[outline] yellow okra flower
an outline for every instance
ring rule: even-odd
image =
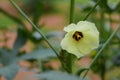
[[[64,32],[65,31],[67,32],[65,36],[61,42],[61,44],[60,44],[62,48],[63,49],[67,51],[72,54],[76,55],[77,57],[78,58],[79,58],[86,55],[87,54],[88,54],[93,50],[97,48],[98,48],[99,44],[99,33],[94,23],[93,23],[86,21],[81,21],[76,24],[73,24],[73,23],[64,28]]]

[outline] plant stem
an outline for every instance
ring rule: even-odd
[[[67,56],[67,61],[66,66],[67,64],[67,69],[68,73],[72,73],[72,55],[68,53]],[[71,0],[70,3],[70,14],[69,23],[70,25],[73,21],[74,12],[74,8],[75,0]]]
[[[70,3],[70,12],[69,23],[70,25],[73,21],[74,15],[74,10],[75,0],[71,0]]]
[[[44,40],[45,40],[52,50],[53,50],[60,61],[63,66],[63,63],[60,57],[57,52],[50,43],[46,37],[45,35],[44,37],[44,35],[41,31],[32,21],[33,20],[30,20],[28,16],[23,12],[13,0],[9,0],[16,9],[20,12],[22,16],[24,16],[27,21],[38,31]]]
[[[66,62],[67,67],[67,71],[68,73],[72,73],[72,55],[68,53],[67,60],[67,64]]]
[[[86,16],[83,20],[85,21],[93,11],[97,6],[99,4],[100,0],[98,0],[94,6]]]
[[[119,30],[120,26],[120,24],[113,32],[107,40],[103,45],[101,49],[97,52],[96,56],[95,56],[90,65],[89,68],[83,77],[83,79],[84,79],[88,72],[90,70],[94,63],[96,61],[100,54],[102,52],[112,39],[116,32]]]
[[[107,40],[103,45],[103,46],[97,53],[97,54],[93,60],[90,65],[90,69],[91,68],[93,64],[96,60],[100,54],[109,43],[112,39],[116,32],[119,30],[120,26],[120,25],[119,25],[110,36]]]

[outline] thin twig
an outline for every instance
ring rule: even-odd
[[[83,20],[85,21],[93,11],[97,6],[99,4],[100,0],[98,0],[94,6],[90,11],[85,17]]]
[[[40,29],[32,22],[33,21],[29,19],[29,18],[19,7],[13,0],[9,0],[16,9],[20,12],[22,16],[24,16],[27,21],[38,31],[44,40],[45,40],[52,50],[53,50],[60,61],[62,65],[64,64],[61,59],[57,52],[50,43],[46,37],[45,35],[44,37],[44,35]]]

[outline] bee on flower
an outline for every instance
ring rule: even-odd
[[[99,33],[94,23],[86,21],[81,21],[76,24],[73,24],[73,23],[64,28],[64,31],[68,32],[66,33],[64,38],[62,40],[60,46],[61,44],[62,49],[63,49],[70,53],[74,55],[78,58],[79,58],[88,54],[93,50],[97,48],[98,48],[99,44]]]

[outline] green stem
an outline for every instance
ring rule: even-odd
[[[74,11],[75,0],[71,0],[70,3],[70,14],[69,23],[70,25],[73,21]],[[67,54],[67,61],[66,66],[67,64],[67,69],[68,73],[72,73],[72,55],[71,54]]]
[[[29,18],[17,5],[13,0],[9,0],[16,9],[20,12],[22,16],[24,16],[27,21],[39,32],[42,37],[47,43],[55,53],[60,61],[61,61],[61,64],[63,64],[63,63],[60,57],[57,52],[50,43],[46,37],[45,35],[44,37],[44,35],[41,31]]]
[[[70,3],[70,16],[69,23],[70,25],[73,21],[74,15],[74,10],[75,0],[71,0]]]
[[[68,73],[72,73],[72,55],[68,53],[67,60],[67,64],[66,62],[67,67],[67,71]]]
[[[112,39],[116,32],[119,30],[120,26],[120,25],[119,25],[110,36],[107,40],[103,45],[103,46],[97,53],[97,54],[93,60],[90,65],[90,69],[91,68],[93,64],[96,60],[100,54],[109,43]]]
[[[86,16],[83,20],[85,21],[93,11],[97,6],[99,4],[100,0],[98,0],[94,6]]]
[[[83,79],[84,79],[88,72],[90,70],[94,63],[96,61],[100,54],[102,52],[112,39],[116,32],[119,30],[120,26],[120,25],[119,25],[110,36],[107,40],[103,45],[101,49],[99,50],[94,58],[91,63],[88,70],[87,71],[83,77]]]

